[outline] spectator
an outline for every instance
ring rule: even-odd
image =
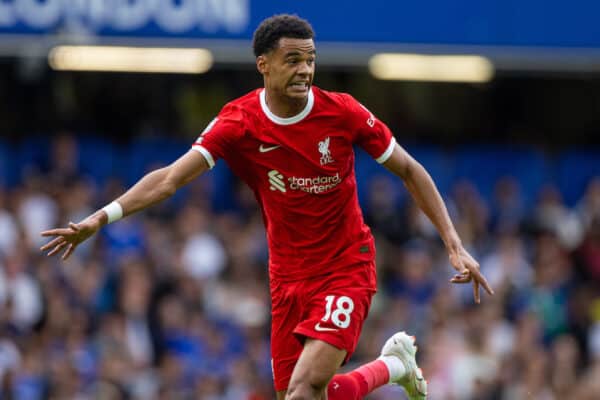
[[[61,214],[68,209],[84,214],[125,178],[117,176],[97,188],[78,174],[72,175],[76,143],[71,142],[63,168],[52,162],[50,170],[69,177],[73,196],[57,196],[47,182],[32,174],[15,187],[0,189],[0,398],[82,400],[93,398],[145,400],[192,398],[211,400],[261,400],[273,398],[268,334],[269,314],[264,229],[251,193],[235,189],[232,203],[241,206],[218,214],[208,200],[192,198],[161,206],[160,212],[122,221],[69,263],[61,264],[37,255],[37,226],[77,218]],[[464,292],[440,283],[447,260],[423,219],[384,178],[378,178],[366,192],[375,235],[386,244],[379,247],[381,283],[353,360],[358,363],[376,356],[384,339],[401,328],[416,332],[420,338],[421,364],[429,378],[430,400],[474,400],[553,399],[597,400],[600,387],[600,220],[598,213],[598,178],[592,180],[575,208],[569,208],[552,188],[537,204],[523,204],[517,187],[509,180],[498,181],[495,203],[486,203],[470,180],[458,183],[452,193],[451,210],[466,243],[477,252],[497,295],[474,310],[461,300],[473,295],[468,287]],[[369,400],[401,399],[401,393],[391,386],[370,396]],[[576,235],[560,233],[562,223],[571,228],[573,217],[581,228],[581,243],[572,249]],[[525,230],[517,221],[535,215],[543,230]],[[189,233],[208,238],[201,247],[179,239]],[[402,230],[417,234],[418,240],[407,242]],[[395,193],[393,200],[380,194]]]
[[[18,246],[1,261],[0,268],[0,305],[8,315],[8,320],[11,325],[21,332],[27,332],[31,330],[36,323],[41,320],[43,309],[41,292],[36,279],[28,273],[28,259],[26,251],[22,246]]]

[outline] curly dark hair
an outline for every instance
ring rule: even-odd
[[[309,22],[295,15],[285,14],[279,14],[268,18],[262,21],[254,33],[253,40],[253,50],[256,57],[269,52],[277,47],[279,43],[279,39],[283,37],[305,39],[310,39],[314,37],[314,32]]]

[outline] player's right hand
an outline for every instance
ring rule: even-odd
[[[67,228],[62,228],[52,229],[41,232],[41,236],[47,237],[51,237],[55,238],[40,248],[41,251],[48,251],[47,256],[52,256],[64,249],[65,250],[61,258],[65,260],[70,256],[78,245],[97,232],[101,226],[100,222],[94,218],[88,218],[76,224],[71,222]]]

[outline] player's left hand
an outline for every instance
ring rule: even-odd
[[[479,264],[464,248],[461,244],[449,250],[449,257],[451,264],[458,272],[458,274],[454,275],[450,281],[450,282],[458,284],[464,284],[472,282],[474,298],[476,303],[480,303],[480,284],[485,289],[488,294],[493,295],[494,291],[488,283],[486,279],[481,272]]]

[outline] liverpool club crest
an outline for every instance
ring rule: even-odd
[[[323,165],[334,162],[329,149],[330,140],[329,136],[322,141],[318,143],[318,149],[321,154],[320,160],[320,164]]]

